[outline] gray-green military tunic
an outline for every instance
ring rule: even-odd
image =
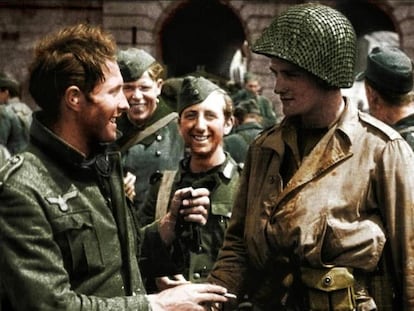
[[[180,167],[175,176],[169,196],[172,197],[175,190],[191,186],[194,188],[199,188],[204,187],[210,189],[210,196],[211,208],[209,212],[208,220],[206,226],[200,226],[201,246],[201,252],[196,252],[189,250],[189,245],[190,241],[186,238],[186,232],[182,232],[175,249],[180,251],[176,251],[173,255],[177,270],[177,273],[181,273],[189,280],[196,283],[205,281],[207,276],[214,265],[218,252],[222,244],[229,219],[230,219],[234,196],[237,188],[240,174],[240,168],[227,152],[226,159],[224,163],[204,173],[192,173],[189,168],[190,158],[188,157],[184,159],[180,162]],[[162,178],[160,174],[161,179],[155,182],[151,189],[143,211],[139,216],[140,220],[150,224],[154,219],[156,211],[155,210],[158,192],[165,191],[159,187],[162,183]],[[178,231],[185,230],[185,228],[177,228]]]
[[[414,150],[414,114],[410,114],[412,115],[407,116],[399,121],[393,125],[393,128],[397,130],[401,135],[408,143],[413,150]]]
[[[150,180],[150,176],[157,171],[177,169],[179,161],[183,156],[184,152],[184,143],[178,131],[177,116],[169,121],[166,125],[156,127],[154,132],[146,137],[138,143],[136,143],[122,151],[123,157],[123,164],[125,171],[128,171],[137,176],[135,187],[136,195],[134,199],[134,206],[139,210],[142,208],[149,188]],[[121,149],[135,136],[149,127],[156,125],[156,122],[174,112],[161,99],[154,114],[148,122],[143,128],[139,128],[131,123],[125,113],[118,123],[118,128],[124,135],[116,141],[116,147]]]
[[[145,250],[146,256],[151,256],[152,252],[162,251],[154,255],[166,257],[155,225],[148,227],[144,236],[138,233],[131,212],[125,201],[119,152],[103,153],[87,160],[78,152],[57,137],[41,123],[36,115],[31,127],[31,142],[27,151],[10,159],[0,172],[0,268],[2,295],[1,309],[6,310],[150,310],[142,282],[138,262],[140,236],[155,237],[151,242],[151,250]]]

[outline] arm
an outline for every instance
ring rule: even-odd
[[[209,282],[221,285],[225,287],[232,293],[238,296],[242,288],[247,271],[247,261],[246,248],[244,240],[244,236],[246,213],[248,198],[248,188],[252,159],[250,151],[249,150],[240,180],[239,188],[236,193],[232,211],[232,215],[229,222],[229,226],[226,231],[223,245],[219,253],[215,266],[208,279]]]
[[[136,296],[107,298],[85,295],[74,291],[63,262],[61,251],[54,238],[51,226],[35,196],[30,196],[30,189],[26,188],[22,191],[21,185],[13,187],[6,184],[0,194],[0,241],[0,272],[6,296],[15,310],[138,310],[148,310],[149,302],[144,294]]]
[[[402,140],[395,140],[388,144],[380,158],[378,167],[375,173],[377,184],[375,190],[378,196],[377,201],[382,210],[388,237],[389,248],[384,251],[391,251],[392,265],[392,273],[391,278],[395,280],[395,284],[399,293],[398,299],[401,303],[404,310],[412,310],[414,307],[414,194],[414,156],[412,151],[408,145]]]

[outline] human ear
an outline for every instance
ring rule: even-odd
[[[82,93],[78,87],[76,86],[69,86],[65,91],[64,96],[64,100],[65,104],[69,109],[77,111],[81,110],[80,105]]]
[[[230,134],[231,131],[234,125],[234,118],[232,115],[231,117],[226,120],[225,119],[224,128],[224,135],[226,135]]]

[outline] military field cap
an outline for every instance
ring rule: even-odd
[[[259,115],[261,114],[256,100],[254,99],[249,99],[247,100],[241,101],[237,106],[234,113],[235,115],[238,113],[254,113]]]
[[[150,66],[157,61],[148,53],[141,49],[133,48],[127,48],[129,49],[119,51],[117,56],[117,60],[124,82],[129,82],[138,80],[142,75]]]
[[[349,20],[342,14],[336,10],[324,5],[312,3],[291,6],[272,21],[252,47],[253,52],[271,57],[277,57],[288,61],[317,76],[331,86],[341,88],[347,88],[352,86],[354,78],[354,67],[356,55],[356,34]]]
[[[15,92],[17,92],[19,88],[19,83],[14,79],[9,76],[3,72],[0,72],[0,88],[3,88],[15,90]]]
[[[186,108],[192,105],[197,104],[205,100],[212,92],[220,90],[225,93],[221,88],[209,80],[203,77],[188,76],[183,79],[181,89],[178,98],[178,112],[180,113]]]
[[[254,74],[250,72],[246,72],[244,76],[244,82],[246,83],[250,81],[258,81],[258,76],[257,76]]]
[[[371,50],[367,57],[367,67],[365,71],[357,75],[356,79],[361,80],[365,78],[369,80],[373,85],[376,88],[380,91],[396,94],[404,94],[410,92],[413,87],[413,65],[411,59],[402,51],[396,47],[385,46],[383,47],[376,47]]]

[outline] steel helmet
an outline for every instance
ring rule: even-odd
[[[343,88],[351,87],[354,80],[354,67],[356,55],[356,34],[350,22],[346,17],[336,10],[327,6],[318,4],[301,4],[292,6],[275,19],[254,44],[252,48],[253,52],[271,57],[277,57],[291,62],[306,70],[334,87]]]

